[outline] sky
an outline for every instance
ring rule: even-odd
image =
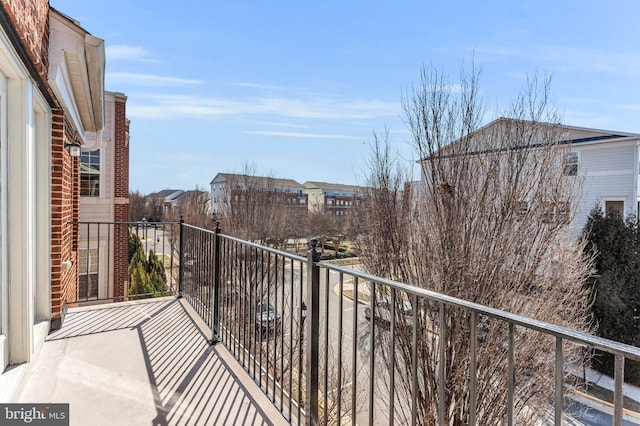
[[[347,184],[366,184],[366,164],[374,134],[388,131],[392,147],[400,162],[415,169],[415,158],[401,103],[418,82],[423,67],[435,67],[456,82],[461,68],[473,61],[481,70],[480,90],[489,112],[483,121],[488,123],[516,97],[530,75],[550,75],[552,101],[568,125],[640,133],[640,32],[637,28],[640,4],[637,0],[448,1],[378,0],[275,1],[161,0],[50,0],[51,6],[80,22],[82,28],[105,41],[106,63],[105,89],[127,95],[127,115],[130,120],[130,189],[144,194],[167,189],[207,189],[217,173],[242,173],[248,166],[256,175]]]

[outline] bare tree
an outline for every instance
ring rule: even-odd
[[[146,203],[145,196],[138,191],[134,191],[129,194],[129,221],[139,221],[146,216]]]
[[[297,203],[297,194],[283,191],[276,185],[276,180],[271,177],[256,176],[255,166],[245,165],[243,173],[230,175],[226,187],[226,192],[223,196],[227,201],[219,216],[224,223],[224,228],[229,234],[261,244],[266,244],[282,248],[295,231],[291,217],[296,217],[304,207]]]
[[[195,190],[187,191],[178,198],[176,209],[179,215],[181,215],[186,223],[206,229],[214,229],[215,226],[212,215],[210,212],[210,196],[209,192],[203,190],[196,186]]]
[[[320,245],[320,251],[324,254],[324,248],[327,238],[331,236],[334,223],[335,217],[327,213],[315,211],[308,214],[307,227],[308,236],[316,237],[319,241]]]
[[[440,71],[425,68],[420,83],[406,96],[404,107],[413,145],[422,163],[422,181],[406,192],[404,184],[407,175],[389,150],[386,137],[374,137],[366,211],[359,213],[359,228],[367,230],[359,240],[364,264],[370,273],[406,282],[419,287],[583,331],[589,330],[588,299],[582,285],[593,269],[591,261],[582,257],[582,242],[571,238],[571,207],[579,180],[564,174],[562,158],[568,147],[564,144],[558,116],[549,105],[549,80],[531,79],[509,109],[508,117],[481,128],[483,105],[479,95],[479,72],[472,67],[470,72],[463,71],[459,85],[452,85]],[[439,309],[421,301],[417,305],[418,353],[417,419],[419,424],[438,424],[439,378],[440,363],[446,362],[443,392],[446,424],[459,425],[469,424],[469,393],[470,349],[468,312],[448,308],[442,325]],[[554,343],[549,337],[517,327],[516,331],[515,416],[517,424],[532,424],[543,416],[553,395]],[[477,376],[478,383],[477,424],[505,424],[507,415],[506,324],[482,316],[478,321]],[[378,333],[383,358],[389,363],[391,348],[396,348],[396,397],[412,394],[412,333],[405,327],[396,334],[396,344],[391,346],[389,333]],[[582,353],[575,347],[565,347],[565,363],[582,362]],[[409,422],[409,407],[397,403],[395,415]],[[396,299],[400,305],[413,299],[399,293]],[[378,298],[389,298],[388,289],[379,289]],[[447,332],[441,339],[436,330],[443,325]],[[438,356],[443,344],[445,359]]]

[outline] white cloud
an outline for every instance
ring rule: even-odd
[[[619,106],[622,109],[634,111],[640,111],[640,104],[624,104]]]
[[[303,129],[307,129],[310,127],[309,126],[297,124],[280,122],[266,121],[260,121],[255,123],[258,125],[275,127],[286,128]]]
[[[534,45],[517,48],[506,46],[487,46],[476,49],[475,51],[482,62],[489,61],[494,58],[500,57],[523,58],[531,60],[539,64],[549,63],[554,65],[554,68],[578,72],[601,72],[619,75],[640,75],[640,56],[633,52],[616,51],[612,49],[608,50],[594,48],[543,44],[545,45]]]
[[[277,91],[279,90],[283,90],[286,88],[279,86],[262,84],[258,83],[244,82],[236,82],[230,84],[233,86],[261,89],[268,90],[273,90]]]
[[[151,53],[141,46],[118,45],[105,46],[105,54],[108,61],[113,61],[124,60],[140,62],[161,62],[158,60],[153,58]]]
[[[294,132],[272,131],[247,131],[243,133],[250,134],[268,136],[290,137],[299,138],[324,139],[343,139],[358,140],[362,140],[362,138],[358,137],[336,134],[326,134],[312,133]]]
[[[149,74],[118,72],[106,72],[106,78],[110,84],[118,83],[119,84],[124,83],[139,86],[173,86],[171,87],[190,85],[199,85],[203,83],[201,80],[179,78],[173,77],[167,77]]]
[[[273,98],[262,98],[230,99],[184,95],[158,95],[148,97],[144,104],[131,102],[128,106],[129,115],[136,118],[159,119],[195,118],[206,119],[213,119],[231,115],[266,115],[293,118],[305,118],[334,120],[343,119],[370,119],[382,117],[399,116],[401,112],[401,106],[399,102],[393,102],[377,100],[327,99],[301,99],[277,97]],[[137,97],[138,103],[143,98]]]

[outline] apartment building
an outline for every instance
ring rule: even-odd
[[[317,213],[320,212],[328,213],[340,217],[347,216],[351,210],[361,203],[364,197],[365,188],[351,185],[312,181],[306,181],[303,185],[309,201],[308,206],[309,211]]]
[[[211,210],[213,214],[219,215],[224,213],[227,209],[232,208],[233,204],[245,202],[248,190],[254,193],[260,193],[271,198],[276,198],[285,204],[293,208],[306,211],[308,207],[307,197],[304,186],[291,179],[285,179],[257,176],[250,176],[242,174],[218,173],[210,183],[211,193]]]
[[[82,146],[80,165],[80,222],[128,222],[129,215],[129,121],[126,117],[126,97],[123,93],[105,92],[104,103],[104,129],[86,140],[86,144]],[[78,270],[79,276],[77,301],[88,301],[99,298],[104,299],[111,295],[119,301],[127,294],[128,259],[113,254],[127,252],[128,240],[126,233],[118,232],[115,227],[102,228],[102,232],[98,232],[98,225],[79,226]]]

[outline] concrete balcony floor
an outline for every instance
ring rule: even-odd
[[[210,336],[184,299],[163,298],[70,309],[61,329],[49,335],[14,402],[35,403],[70,403],[70,425],[284,425],[288,423],[222,345],[211,346],[206,342]]]

